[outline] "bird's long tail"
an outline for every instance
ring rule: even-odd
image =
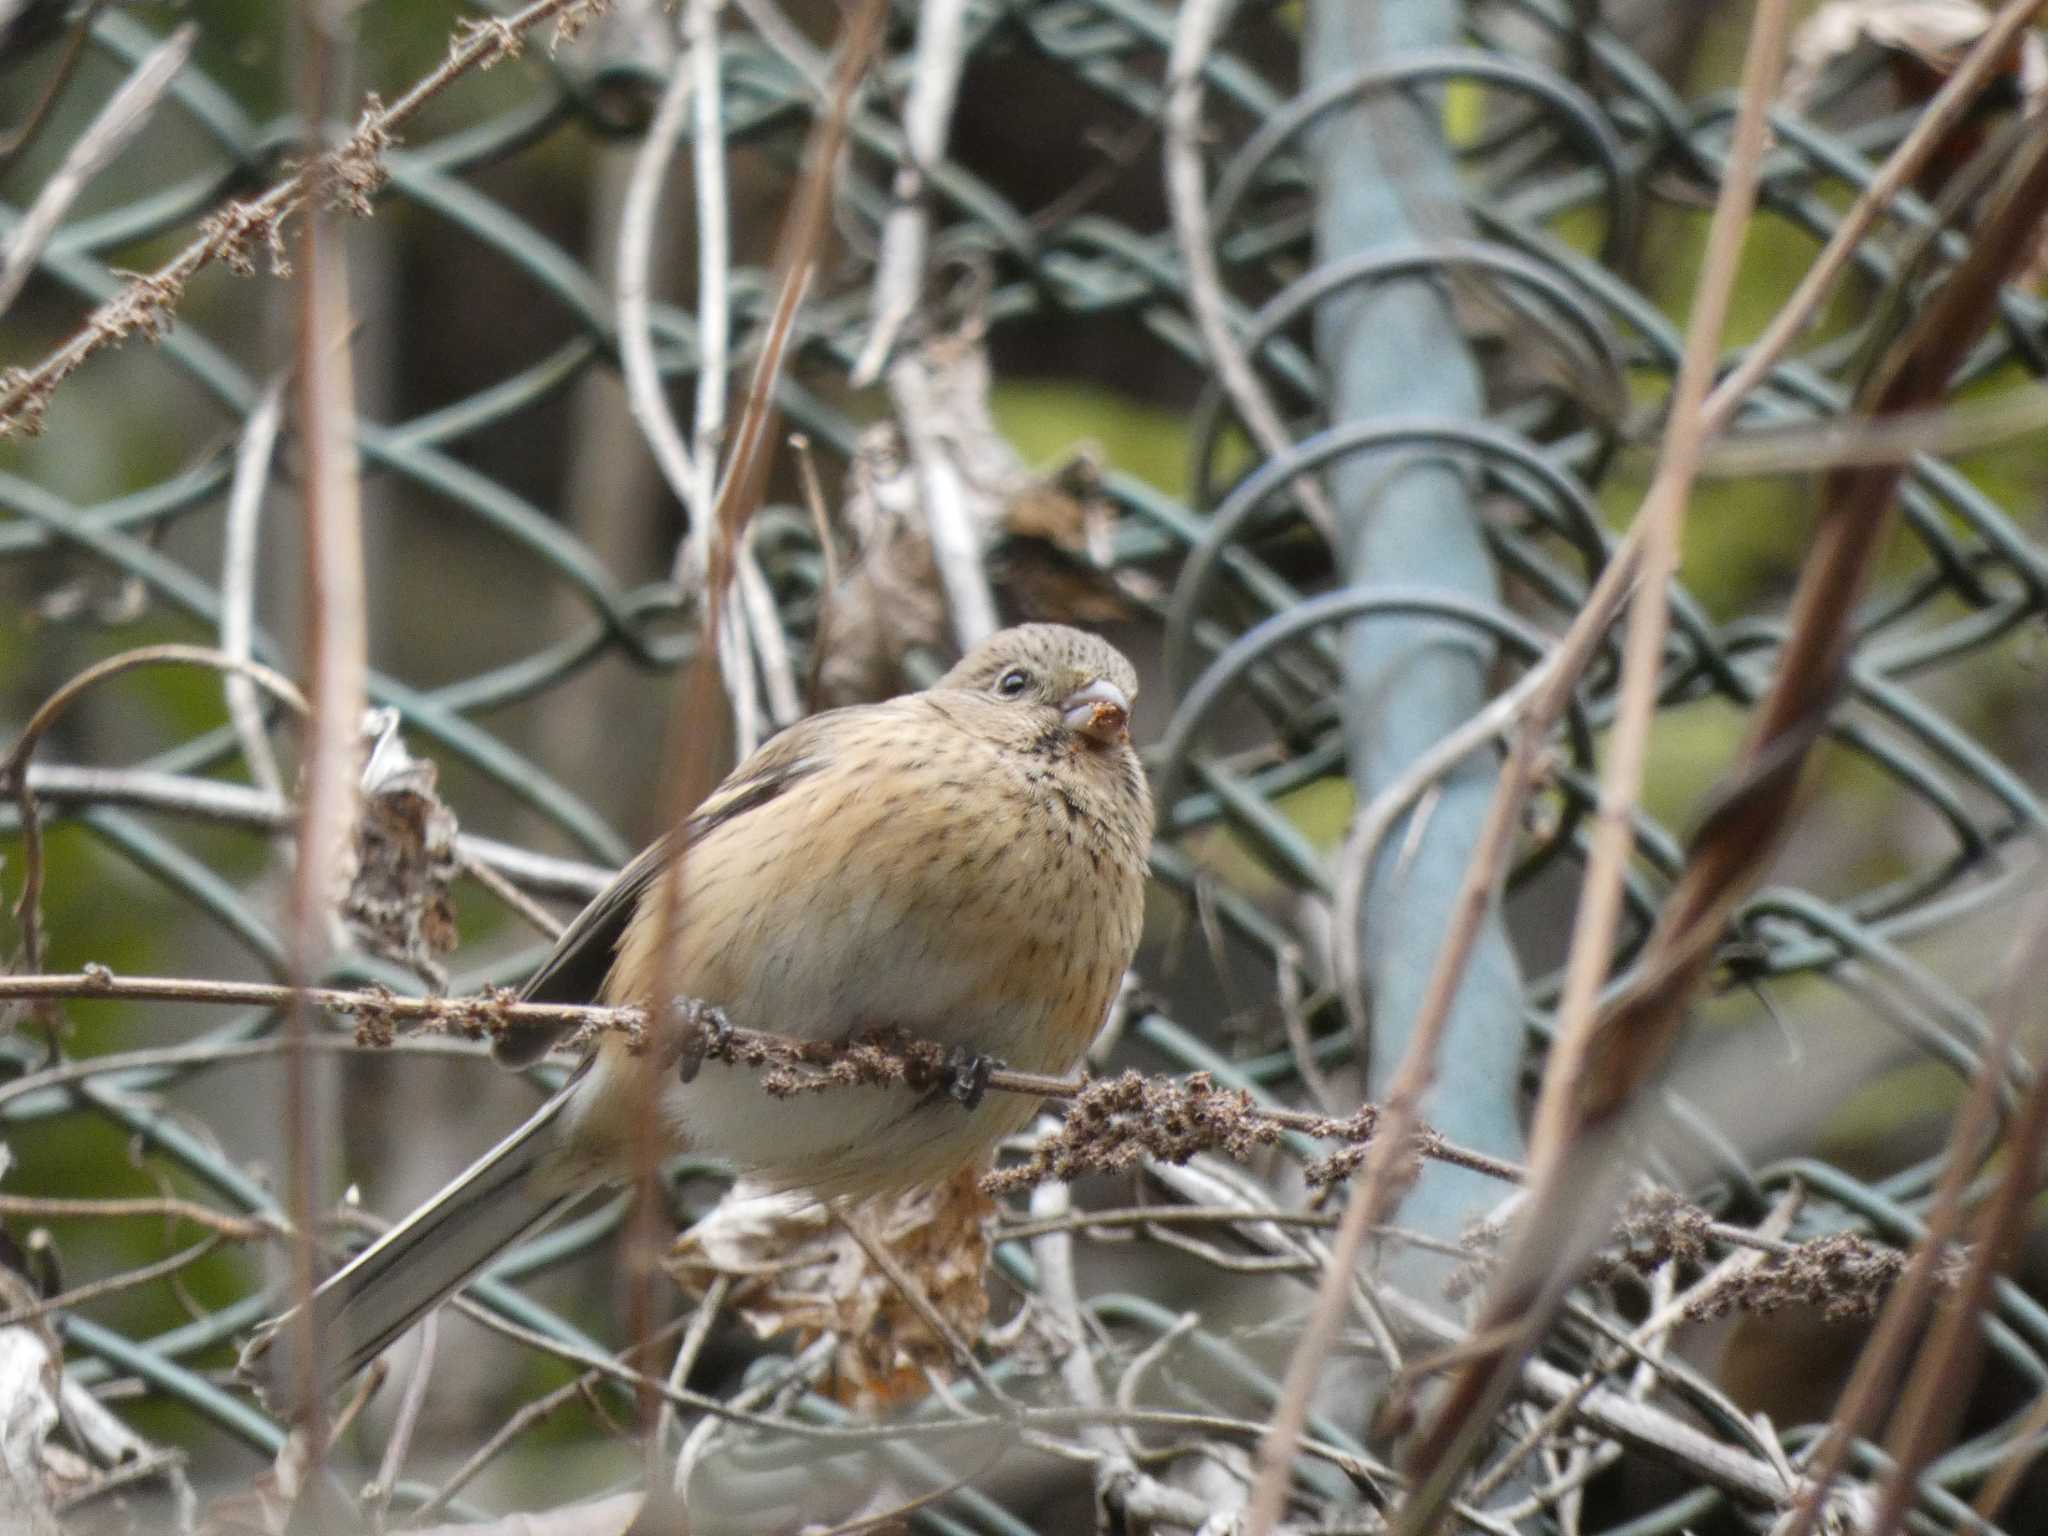
[[[330,1389],[350,1380],[396,1339],[514,1243],[557,1218],[581,1193],[550,1190],[535,1176],[554,1147],[556,1123],[584,1076],[581,1069],[527,1120],[440,1191],[321,1284],[309,1299],[321,1381]],[[298,1334],[296,1309],[272,1322],[243,1353],[242,1368],[254,1376],[259,1358],[275,1344],[281,1358],[261,1372],[280,1385],[298,1380],[289,1355]]]

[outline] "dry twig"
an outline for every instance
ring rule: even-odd
[[[122,291],[93,311],[79,331],[33,367],[10,369],[0,376],[0,435],[37,432],[53,392],[93,355],[138,333],[154,339],[163,333],[191,277],[217,262],[242,275],[254,274],[256,250],[269,248],[274,268],[283,267],[283,223],[304,208],[317,188],[332,182],[345,189],[352,209],[367,209],[367,195],[381,180],[380,158],[401,129],[456,80],[515,54],[525,36],[547,20],[556,21],[558,38],[572,34],[606,7],[608,0],[535,0],[517,13],[487,25],[469,24],[457,31],[445,60],[388,107],[371,94],[350,139],[330,154],[306,165],[253,201],[230,203],[204,222],[200,234],[169,261],[130,282]]]
[[[1617,722],[1603,779],[1592,850],[1581,888],[1555,1042],[1546,1069],[1532,1134],[1532,1199],[1521,1215],[1521,1264],[1541,1279],[1514,1272],[1502,1279],[1484,1314],[1481,1337],[1500,1331],[1503,1341],[1467,1366],[1410,1459],[1418,1486],[1403,1507],[1398,1529],[1406,1534],[1428,1529],[1479,1442],[1519,1360],[1548,1316],[1531,1291],[1535,1285],[1555,1289],[1570,1271],[1574,1210],[1600,1210],[1604,1196],[1568,1176],[1568,1157],[1587,1146],[1582,1084],[1605,1052],[1630,1056],[1629,1092],[1662,1059],[1669,1035],[1618,1031],[1593,1010],[1610,961],[1654,706],[1681,530],[1705,432],[1702,417],[1754,199],[1766,136],[1766,112],[1782,67],[1789,11],[1783,0],[1769,0],[1752,22],[1730,160],[1710,224],[1703,270],[1670,409],[1662,461],[1637,519],[1644,533],[1641,586],[1630,611]]]

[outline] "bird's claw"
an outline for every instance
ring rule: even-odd
[[[991,1078],[999,1063],[990,1056],[969,1050],[966,1046],[955,1046],[946,1063],[946,1092],[964,1108],[971,1111],[978,1107],[986,1094]]]
[[[685,1085],[693,1081],[707,1058],[723,1058],[729,1053],[735,1029],[722,1009],[693,998],[678,997],[671,1003],[671,1015],[676,1025],[680,1044],[677,1066],[678,1079]]]

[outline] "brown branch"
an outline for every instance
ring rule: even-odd
[[[1371,1144],[1378,1115],[1374,1105],[1342,1118],[1255,1103],[1245,1092],[1219,1088],[1205,1075],[1147,1078],[1132,1071],[1102,1080],[1073,1080],[996,1068],[989,1089],[1070,1103],[1070,1127],[1041,1141],[1028,1161],[992,1176],[1004,1192],[1047,1178],[1129,1168],[1145,1157],[1176,1163],[1199,1151],[1247,1154],[1288,1132],[1347,1144],[1330,1160],[1327,1180],[1343,1176],[1348,1150]],[[353,1038],[326,1037],[311,1042],[321,1050],[424,1048],[431,1042],[397,1033],[398,1024],[475,1041],[542,1025],[623,1034],[636,1050],[649,1037],[646,1011],[637,1007],[525,1003],[508,988],[473,997],[404,997],[379,989],[293,988],[284,984],[114,975],[98,968],[71,974],[0,977],[0,1002],[51,997],[285,1007],[299,994],[321,1009],[359,1021]],[[949,1061],[946,1046],[896,1035],[841,1045],[734,1027],[719,1053],[722,1059],[772,1076],[774,1090],[785,1095],[858,1087],[905,1086],[924,1092]],[[283,1041],[260,1039],[153,1047],[65,1063],[0,1085],[0,1110],[16,1099],[102,1072],[200,1065],[279,1054]],[[1623,1230],[1637,1242],[1682,1229],[1694,1240],[1758,1250],[1790,1266],[1811,1246],[1774,1243],[1665,1194],[1630,1212]],[[0,1215],[18,1207],[51,1215],[188,1215],[213,1227],[229,1219],[177,1202],[36,1201],[0,1194]],[[1236,1219],[1332,1226],[1338,1219],[1328,1214],[1170,1209],[1098,1212],[1075,1218],[1078,1225]],[[1453,1144],[1425,1126],[1409,1141],[1409,1152],[1517,1184],[1524,1175],[1519,1165]],[[254,1235],[220,1226],[230,1236]]]
[[[27,769],[35,748],[61,715],[86,691],[101,681],[141,667],[164,664],[204,666],[250,678],[303,715],[308,708],[296,685],[272,669],[206,647],[166,643],[126,652],[86,668],[57,689],[37,708],[0,761],[0,793],[13,795],[20,815],[23,846],[23,888],[14,911],[22,932],[22,964],[32,971],[42,963],[40,901],[44,880],[44,866],[39,817]]]
[[[721,776],[723,712],[715,708],[726,610],[750,522],[762,499],[770,462],[766,449],[778,414],[774,395],[793,340],[795,321],[820,260],[829,220],[834,174],[846,141],[856,98],[880,42],[888,8],[884,0],[867,0],[847,20],[823,116],[810,135],[807,169],[793,194],[777,244],[783,255],[778,288],[705,535],[708,539],[703,636],[696,658],[678,677],[664,745],[664,800],[671,841],[671,868],[677,867],[687,851],[688,817]],[[657,1076],[649,1072],[641,1078],[634,1116],[635,1205],[625,1239],[634,1337],[645,1337],[651,1329],[660,1240],[654,1228],[661,1219],[653,1175],[660,1158],[661,1134]],[[675,969],[684,896],[679,880],[664,877],[656,893],[657,974],[647,978],[661,998],[685,994]],[[639,1397],[643,1423],[652,1431],[659,1399],[644,1387]],[[691,1030],[679,1044],[689,1073],[702,1036]]]
[[[209,1255],[221,1246],[224,1237],[214,1233],[174,1255],[103,1279],[87,1283],[0,1314],[0,1329],[36,1320],[100,1297],[136,1287],[170,1275]]]
[[[1600,1013],[1577,1080],[1553,1123],[1563,1127],[1560,1189],[1598,1177],[1590,1152],[1616,1125],[1648,1072],[1661,1060],[1684,1004],[1722,936],[1727,915],[1752,886],[1791,818],[1800,775],[1841,683],[1852,638],[1850,619],[1885,543],[1900,472],[1894,465],[1839,469],[1822,484],[1822,519],[1795,595],[1779,671],[1763,701],[1737,770],[1717,794],[1682,879],[1662,911],[1642,965],[1625,989]],[[1878,417],[1938,399],[1992,312],[2000,286],[2025,258],[2048,197],[2048,140],[2036,133],[2024,143],[1966,258],[1918,308],[1858,394],[1859,410]],[[1944,1206],[1938,1197],[1926,1244],[1899,1286],[1849,1388],[1790,1536],[1805,1536],[1859,1424],[1887,1398],[1907,1338],[1932,1289],[1934,1261],[1953,1229],[1937,1230]],[[1436,1421],[1427,1455],[1455,1439],[1469,1444],[1503,1386],[1500,1350],[1467,1371]],[[1525,1348],[1561,1293],[1563,1277],[1546,1266],[1532,1269],[1502,1289],[1487,1316],[1492,1326],[1512,1329],[1517,1348]],[[1986,1055],[1985,1074],[1994,1073],[1994,1051]]]
[[[245,1241],[273,1236],[282,1230],[279,1224],[259,1218],[237,1217],[194,1201],[161,1197],[145,1197],[102,1199],[47,1197],[0,1194],[0,1214],[47,1220],[80,1219],[97,1221],[122,1218],[161,1217],[173,1222],[184,1221],[207,1228],[225,1238]]]
[[[1536,1295],[1574,1267],[1568,1243],[1561,1261],[1555,1250],[1575,1208],[1606,1199],[1598,1184],[1569,1177],[1591,1121],[1580,1109],[1588,1074],[1622,1065],[1617,1111],[1665,1055],[1670,1026],[1616,1030],[1595,1009],[1610,963],[1657,693],[1669,616],[1669,584],[1679,564],[1680,538],[1704,440],[1703,414],[1756,194],[1767,134],[1767,114],[1781,72],[1789,20],[1787,0],[1768,0],[1758,8],[1747,45],[1729,162],[1714,209],[1679,373],[1674,384],[1661,463],[1636,520],[1643,533],[1641,586],[1629,615],[1619,702],[1571,944],[1556,1039],[1546,1069],[1532,1129],[1532,1199],[1521,1219],[1522,1239],[1476,1333],[1494,1342],[1456,1377],[1450,1395],[1410,1454],[1415,1486],[1396,1526],[1404,1536],[1432,1528],[1547,1317]]]
[[[2010,1268],[2029,1222],[2031,1203],[2040,1186],[2043,1158],[2048,1142],[2048,1062],[2036,1060],[2031,1085],[2005,1141],[2004,1170],[1993,1195],[1979,1217],[1962,1279],[1906,1374],[1907,1390],[1896,1414],[1888,1448],[1893,1465],[1871,1536],[1889,1536],[1899,1528],[1915,1496],[1919,1476],[1959,1421],[1979,1373],[1983,1344],[1982,1318],[1995,1280]],[[1986,1050],[1986,1077],[2001,1076],[2007,1045],[2022,1021],[2031,1017],[2048,974],[2048,904],[2037,901],[2034,918],[2021,927],[2004,1012],[2011,1022]]]
[[[1761,6],[1749,40],[1730,162],[1714,211],[1679,374],[1673,389],[1661,462],[1637,518],[1647,526],[1641,589],[1630,611],[1617,709],[1558,1014],[1558,1037],[1551,1050],[1532,1126],[1532,1159],[1540,1187],[1553,1179],[1578,1128],[1573,1112],[1601,1044],[1594,1004],[1606,979],[1621,909],[1623,878],[1634,844],[1634,815],[1642,784],[1669,620],[1669,585],[1679,566],[1681,537],[1703,439],[1702,409],[1715,366],[1756,193],[1766,138],[1766,114],[1781,68],[1789,16],[1784,3]]]
[[[2005,1065],[2040,996],[2048,954],[2048,898],[2038,898],[2014,940],[1999,1014],[1965,1105],[1956,1118],[1924,1237],[1853,1373],[1815,1462],[1813,1492],[1787,1526],[1792,1533],[1811,1527],[1821,1498],[1839,1470],[1850,1441],[1867,1427],[1896,1386],[1898,1366],[1932,1296],[1951,1235],[1958,1230],[1976,1148],[1986,1145],[1993,1132]],[[1901,1522],[1913,1498],[1919,1474],[1963,1411],[1981,1356],[1981,1319],[1994,1278],[2009,1265],[2039,1181],[2044,1145],[2048,1145],[2048,1073],[2037,1060],[2032,1083],[2007,1132],[2004,1173],[1982,1214],[1959,1291],[1922,1341],[1896,1414],[1887,1450],[1892,1464],[1871,1536],[1888,1536]]]
[[[345,190],[350,211],[367,212],[369,195],[382,181],[381,158],[401,129],[456,80],[517,53],[526,34],[550,19],[558,23],[558,40],[605,10],[610,0],[536,0],[511,17],[464,24],[453,36],[446,59],[387,108],[374,94],[368,95],[352,137],[250,202],[228,202],[201,223],[200,234],[166,263],[132,281],[92,312],[78,332],[32,367],[8,369],[0,378],[0,436],[37,433],[52,393],[92,356],[138,332],[154,340],[164,332],[190,278],[216,262],[241,275],[253,275],[257,248],[268,247],[275,275],[284,275],[282,224],[305,207],[316,188],[331,183]]]
[[[320,1498],[328,1433],[319,1334],[309,1302],[320,1277],[321,1258],[315,1230],[321,1197],[323,1144],[311,1051],[315,1009],[303,992],[327,967],[334,910],[359,809],[358,743],[366,698],[368,632],[346,258],[335,209],[351,198],[361,201],[375,178],[382,137],[368,141],[362,164],[352,169],[322,143],[347,45],[344,23],[317,0],[300,0],[297,108],[306,128],[308,215],[300,226],[295,375],[302,473],[306,690],[311,707],[285,948],[286,973],[295,987],[283,1024],[287,1048],[283,1106],[286,1153],[286,1203],[296,1228],[290,1254],[295,1405],[293,1419],[307,1457],[303,1487]]]
[[[1828,241],[1762,335],[1723,379],[1702,411],[1703,434],[1717,437],[1730,424],[1741,401],[1761,380],[1810,321],[1838,277],[1848,267],[1879,215],[1912,183],[1961,117],[1975,109],[1987,83],[2010,66],[2014,44],[2048,0],[2008,0],[1923,110],[1913,126],[1839,221]]]
[[[386,1049],[399,1041],[398,1024],[478,1041],[542,1027],[563,1026],[583,1034],[622,1033],[634,1049],[644,1049],[651,1033],[645,1008],[520,1002],[510,988],[470,997],[406,997],[382,989],[298,988],[276,983],[185,978],[116,976],[101,966],[76,973],[0,976],[0,1002],[52,999],[126,1000],[286,1008],[299,995],[312,1007],[356,1020],[355,1046]],[[990,1090],[1074,1102],[1082,1128],[1069,1140],[1048,1146],[1038,1160],[1047,1176],[1074,1169],[1103,1139],[1089,1127],[1113,1123],[1137,1109],[1158,1156],[1183,1158],[1198,1150],[1267,1144],[1280,1131],[1333,1141],[1364,1142],[1372,1136],[1373,1106],[1341,1119],[1257,1103],[1241,1090],[1222,1090],[1201,1073],[1187,1079],[1146,1079],[1133,1072],[1105,1080],[1069,1079],[997,1067],[987,1080]],[[717,1043],[718,1058],[768,1074],[770,1089],[786,1096],[853,1086],[907,1086],[923,1091],[944,1080],[949,1058],[946,1045],[897,1035],[840,1044],[735,1027]],[[1518,1164],[1455,1144],[1422,1127],[1411,1151],[1513,1184],[1523,1176]],[[133,1066],[158,1060],[205,1061],[208,1052],[265,1054],[279,1049],[275,1042],[196,1043],[123,1056]],[[91,1068],[88,1060],[0,1085],[0,1104],[56,1082],[53,1074]],[[1030,1182],[1012,1169],[1008,1183]]]

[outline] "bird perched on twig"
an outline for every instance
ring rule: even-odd
[[[704,1058],[673,1037],[635,1055],[614,1036],[520,1129],[322,1285],[312,1298],[323,1379],[344,1382],[511,1243],[539,1228],[592,1185],[632,1174],[639,1106],[657,1105],[663,1149],[721,1157],[748,1175],[830,1199],[874,1196],[938,1180],[979,1160],[1036,1111],[1028,1096],[979,1093],[976,1073],[995,1059],[1031,1072],[1066,1073],[1099,1031],[1138,941],[1152,816],[1149,791],[1127,729],[1137,678],[1127,658],[1103,640],[1061,625],[1031,624],[994,634],[925,692],[818,714],[788,728],[744,761],[674,834],[645,851],[575,919],[521,995],[528,1000],[646,1006],[658,1030],[695,1030],[692,1009],[656,1006],[665,990],[716,1009],[733,1024],[813,1040],[844,1040],[883,1026],[954,1047],[963,1067],[961,1094],[856,1087],[793,1101],[770,1097],[747,1068]],[[562,1031],[537,1028],[499,1040],[498,1057],[518,1066],[544,1055]],[[652,1096],[644,1072],[664,1073]]]

